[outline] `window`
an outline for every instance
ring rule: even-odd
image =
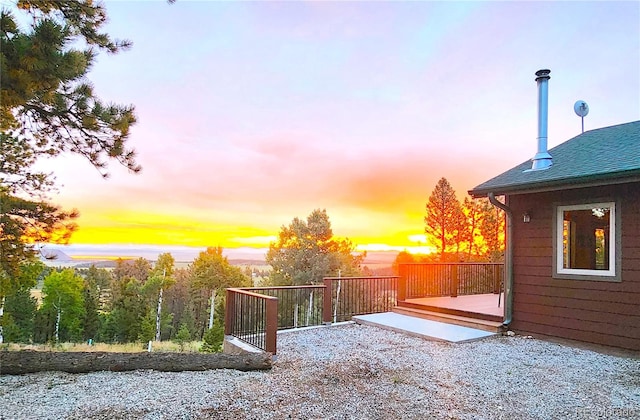
[[[556,258],[554,274],[560,278],[569,278],[597,280],[616,280],[619,262],[617,258],[616,246],[618,234],[616,228],[616,206],[614,202],[604,202],[574,205],[557,206],[555,234],[556,238],[555,251]]]

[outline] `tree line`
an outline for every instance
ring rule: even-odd
[[[466,196],[463,201],[459,201],[454,190],[447,179],[443,177],[439,181],[430,195],[426,204],[426,214],[424,218],[426,238],[436,251],[433,255],[428,256],[417,259],[455,262],[466,261],[502,261],[504,252],[505,228],[504,212],[500,209],[491,205],[487,199],[472,199]],[[406,260],[412,257],[404,253],[398,258]]]
[[[397,265],[401,263],[422,262],[501,262],[504,257],[505,231],[505,218],[502,210],[494,206],[486,199],[472,199],[466,196],[461,203],[447,179],[443,177],[438,182],[428,198],[425,207],[424,230],[428,243],[436,250],[433,254],[417,255],[404,251],[399,253],[391,269],[397,273]],[[265,260],[272,268],[266,285],[277,286],[284,286],[322,283],[323,278],[327,276],[364,276],[373,274],[363,263],[367,252],[357,252],[354,244],[347,238],[341,238],[334,236],[329,217],[325,209],[315,209],[306,219],[294,218],[290,224],[281,227],[276,241],[270,244]]]
[[[218,350],[223,337],[224,309],[224,288],[252,286],[251,272],[231,265],[223,254],[223,249],[211,247],[200,253],[186,269],[176,269],[173,257],[169,253],[160,254],[154,264],[145,259],[117,260],[114,270],[92,267],[85,269],[52,269],[35,259],[27,259],[18,264],[16,274],[8,277],[1,290],[0,298],[4,300],[4,314],[0,323],[5,341],[45,343],[91,341],[112,343],[143,342],[154,340],[204,340],[206,350]],[[281,227],[276,241],[270,244],[265,260],[271,267],[265,286],[319,284],[327,276],[362,276],[371,274],[362,264],[366,254],[356,252],[355,246],[349,239],[335,237],[326,210],[315,209],[306,219],[294,218],[289,225]],[[394,270],[400,262],[500,260],[503,250],[504,218],[488,202],[465,199],[461,204],[446,179],[442,177],[426,203],[425,230],[431,243],[439,252],[420,257],[401,251],[394,263]],[[41,285],[42,298],[40,303],[30,293],[37,285]]]
[[[53,269],[36,260],[24,262],[19,266],[19,276],[14,279],[12,290],[4,296],[4,314],[2,318],[4,340],[10,342],[24,342],[47,343],[92,341],[112,343],[143,342],[154,340],[174,340],[178,341],[205,340],[205,350],[218,351],[222,341],[224,312],[224,287],[250,286],[250,279],[237,267],[232,266],[222,254],[222,248],[208,248],[197,256],[187,268],[175,269],[172,254],[161,254],[154,264],[143,258],[132,260],[118,260],[113,270],[93,267],[86,269]],[[41,284],[41,303],[32,295],[31,290]]]

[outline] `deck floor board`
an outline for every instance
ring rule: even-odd
[[[502,317],[504,313],[504,296],[502,296],[500,308],[498,305],[498,294],[479,294],[477,295],[463,295],[456,297],[434,297],[426,298],[406,299],[407,303],[430,306],[477,313],[493,315]]]

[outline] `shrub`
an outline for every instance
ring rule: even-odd
[[[208,329],[205,333],[203,339],[203,343],[200,349],[201,352],[208,353],[220,352],[222,348],[222,344],[224,339],[224,328],[222,323],[216,321],[211,329]]]
[[[191,334],[188,328],[185,324],[181,324],[181,325],[173,341],[177,343],[179,346],[181,352],[184,352],[185,344],[191,341]]]

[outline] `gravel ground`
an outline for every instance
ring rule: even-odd
[[[347,325],[289,332],[278,336],[278,357],[271,371],[243,372],[229,370],[171,373],[148,371],[122,372],[103,372],[87,374],[45,373],[0,377],[0,419],[118,419],[133,418],[156,419],[198,418],[225,419],[313,419],[414,419],[437,418],[476,419],[541,419],[640,418],[640,360],[609,355],[524,337],[496,337],[470,343],[454,344],[434,342],[366,326]]]

